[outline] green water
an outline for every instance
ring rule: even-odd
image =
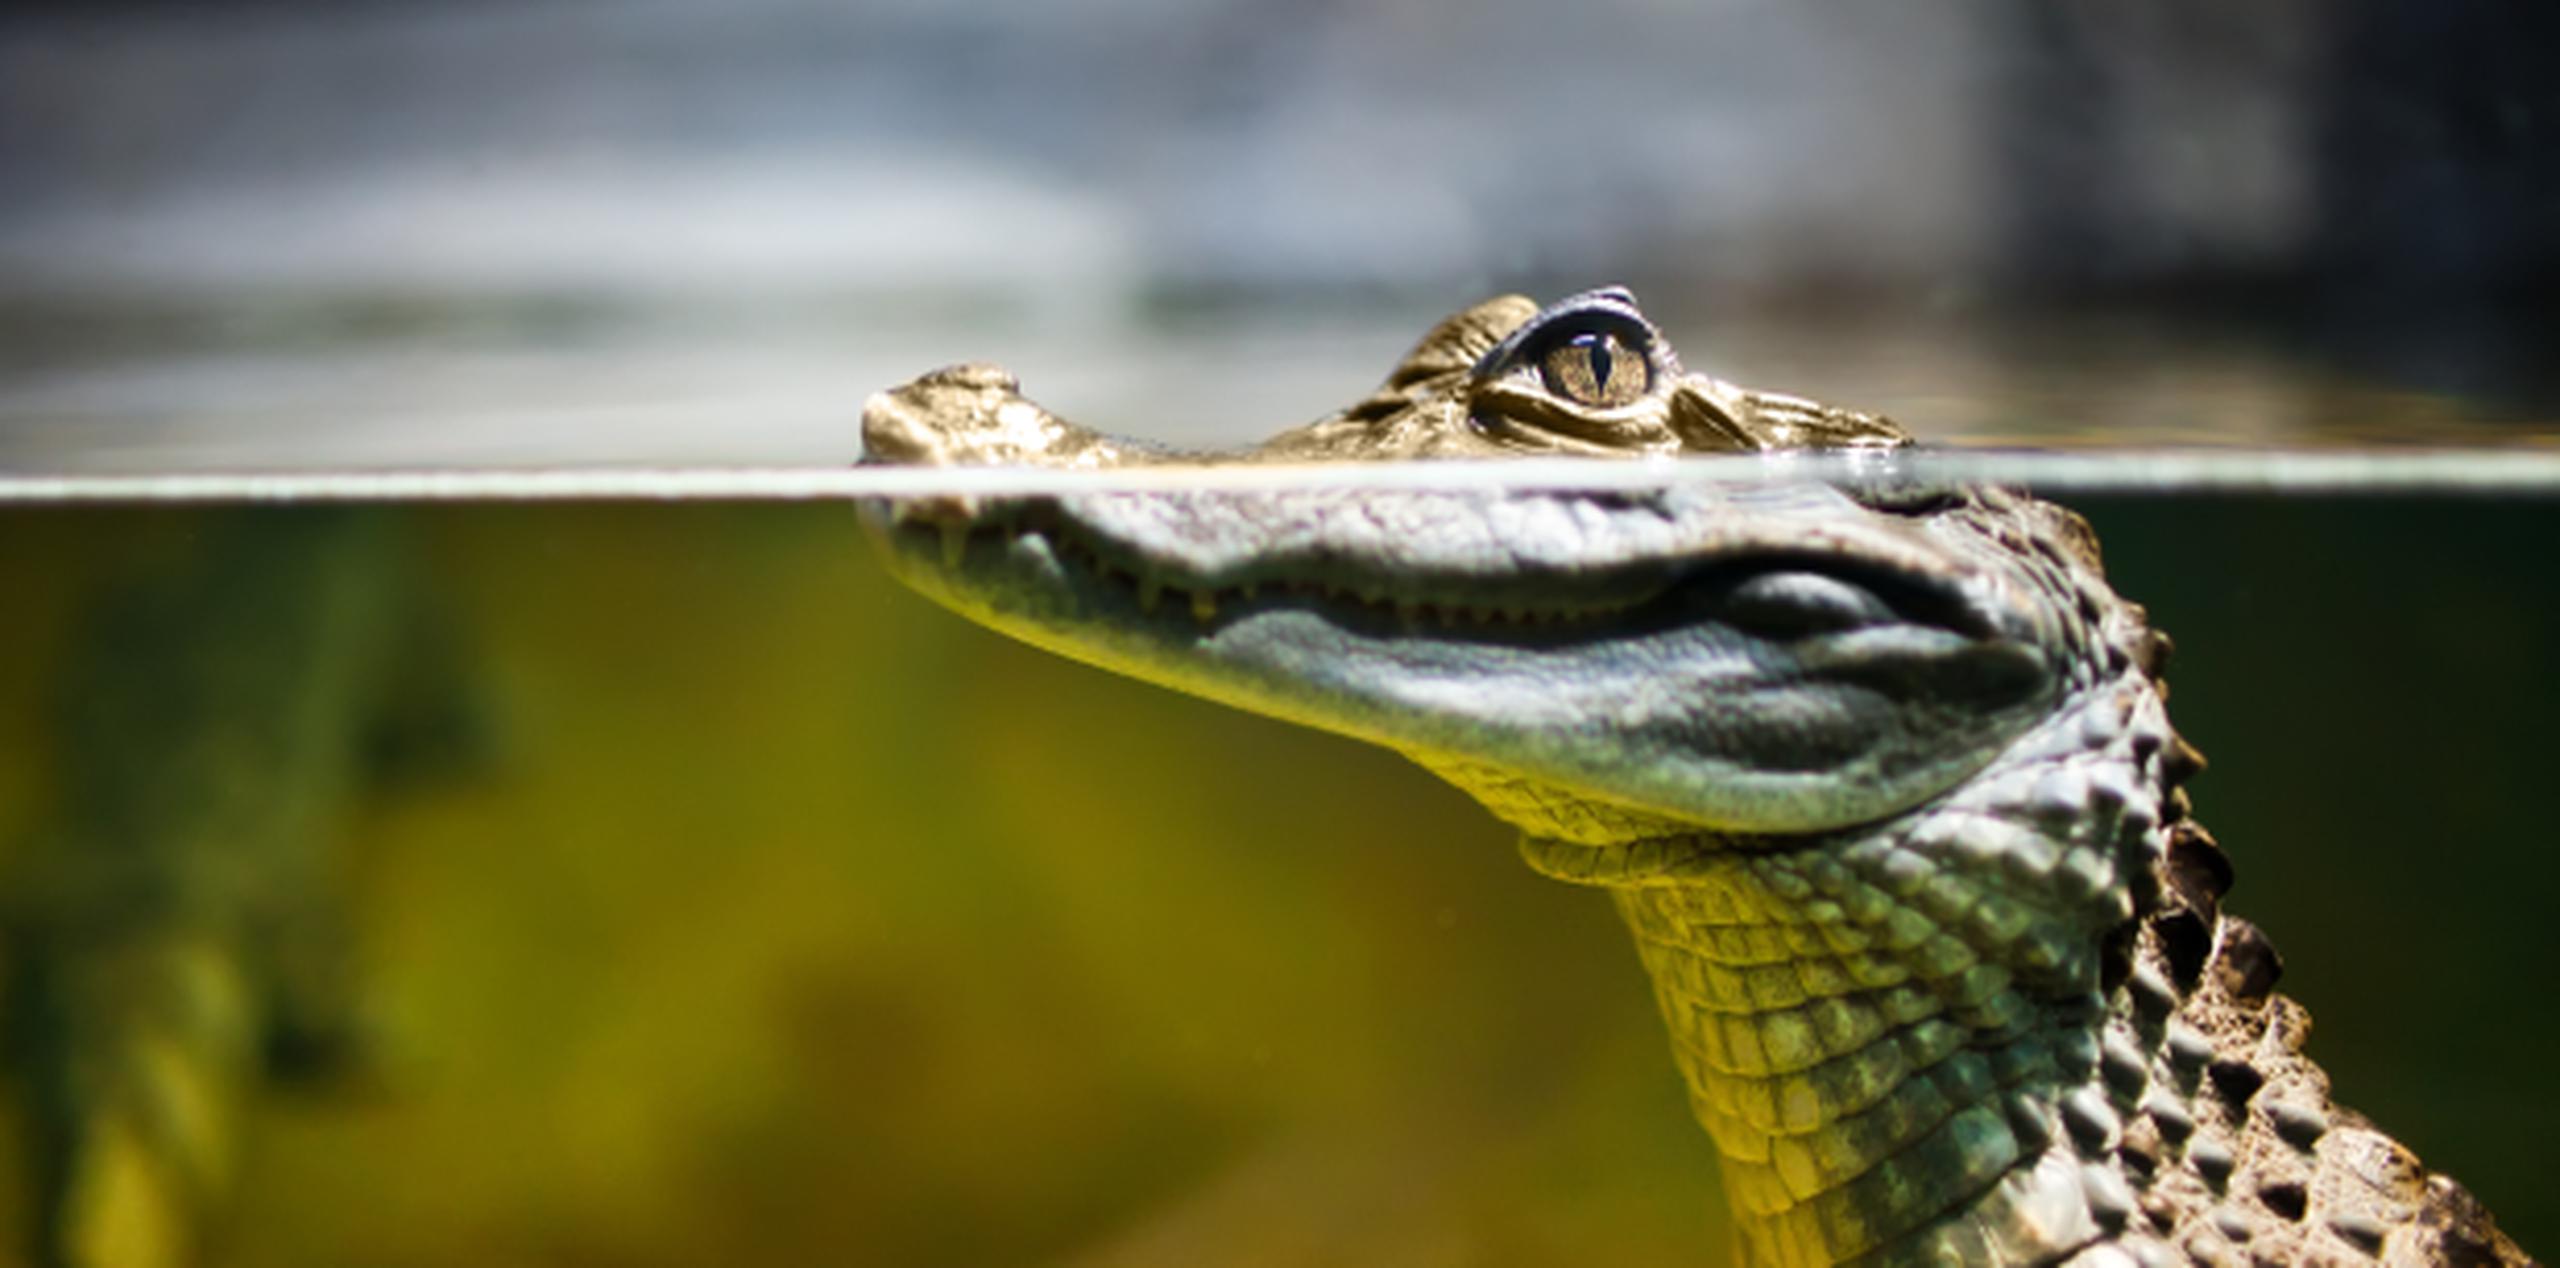
[[[215,835],[164,850],[273,908],[326,909],[345,936],[294,952],[337,967],[332,1056],[236,1081],[242,1111],[217,1137],[231,1175],[200,1236],[216,1264],[1696,1262],[1724,1245],[1711,1147],[1690,1121],[1640,970],[1605,901],[1531,875],[1489,817],[1399,758],[1078,668],[960,623],[889,583],[841,506],[463,506],[383,510],[20,508],[0,517],[0,820],[16,898],[36,893],[84,772],[134,769],[134,747],[260,707],[363,748],[358,761],[290,745],[226,767],[122,775],[160,798],[313,802],[295,822],[318,862],[205,864],[278,847]],[[2545,911],[2560,879],[2547,821],[2560,628],[2560,501],[2223,497],[2076,499],[2104,535],[2113,578],[2179,639],[2172,715],[2213,761],[2196,802],[2240,867],[2233,906],[2271,931],[2340,1095],[2479,1192],[2527,1247],[2560,1242],[2544,1144],[2560,1132],[2541,989],[2560,969]],[[365,697],[298,644],[264,558],[303,536],[357,541],[337,568],[391,583],[329,593],[373,595],[394,692]],[[98,928],[235,927],[215,899],[172,915],[54,912]],[[140,741],[66,726],[104,681],[121,682]],[[24,1151],[12,1150],[4,1221],[26,1224]],[[147,614],[99,654],[100,613],[136,610]],[[182,686],[193,674],[252,684],[223,694]]]

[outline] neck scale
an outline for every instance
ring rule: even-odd
[[[2069,1123],[2079,1103],[2103,1101],[2100,1038],[2108,1014],[2100,953],[2108,931],[2126,924],[2162,832],[2162,755],[2173,743],[2155,691],[2137,677],[2059,714],[1957,793],[1874,830],[1774,848],[1694,837],[1644,848],[1575,846],[1533,836],[1526,853],[1541,871],[1610,887],[1638,940],[1700,1118],[1724,1154],[1726,1183],[1752,1263],[1809,1264],[1898,1249],[1924,1260],[2058,1252],[2124,1227],[2133,1196],[2104,1150],[2080,1151]]]

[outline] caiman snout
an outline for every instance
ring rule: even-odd
[[[983,440],[972,444],[972,432],[991,430],[1005,400],[1018,400],[1019,380],[996,364],[972,362],[949,366],[929,372],[898,388],[874,394],[865,404],[862,420],[862,449],[864,462],[904,465],[951,465],[958,462],[983,462]]]
[[[973,361],[937,369],[899,387],[873,395],[865,404],[862,422],[863,461],[869,464],[939,466],[1017,465],[1056,468],[1095,468],[1121,465],[1126,456],[1122,448],[1088,430],[1063,421],[1019,394],[1019,379],[1001,366]]]

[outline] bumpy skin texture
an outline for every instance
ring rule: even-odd
[[[1637,938],[1699,1118],[1718,1146],[1745,1264],[2528,1263],[2468,1192],[2333,1100],[2304,1048],[2307,1012],[2272,990],[2280,964],[2257,929],[2220,909],[2232,870],[2179,787],[2201,764],[2164,712],[2167,641],[2105,583],[2095,539],[2076,515],[2010,489],[1902,487],[1885,474],[1857,485],[1670,485],[1657,492],[1159,492],[881,504],[867,514],[904,579],[972,618],[1097,665],[1401,749],[1524,831],[1523,856],[1543,874],[1609,890]],[[1887,420],[1689,375],[1622,290],[1537,307],[1514,296],[1476,306],[1437,327],[1367,401],[1225,461],[1340,461],[1565,453],[1597,456],[1897,448],[1909,438]],[[1099,467],[1175,460],[1065,423],[1022,397],[1000,369],[964,365],[875,397],[864,415],[868,461]]]

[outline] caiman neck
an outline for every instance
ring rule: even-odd
[[[2174,742],[2154,691],[2132,683],[2092,693],[2042,726],[1955,793],[1882,825],[1808,840],[1736,840],[1691,833],[1594,847],[1531,832],[1523,852],[1543,873],[1609,888],[1636,936],[1699,1118],[1718,1146],[1746,1263],[1813,1266],[1869,1255],[1882,1262],[2037,1262],[2117,1233],[2134,1211],[2105,1090],[2111,988],[2104,962],[2111,932],[2128,930],[2163,837],[2163,754]]]

